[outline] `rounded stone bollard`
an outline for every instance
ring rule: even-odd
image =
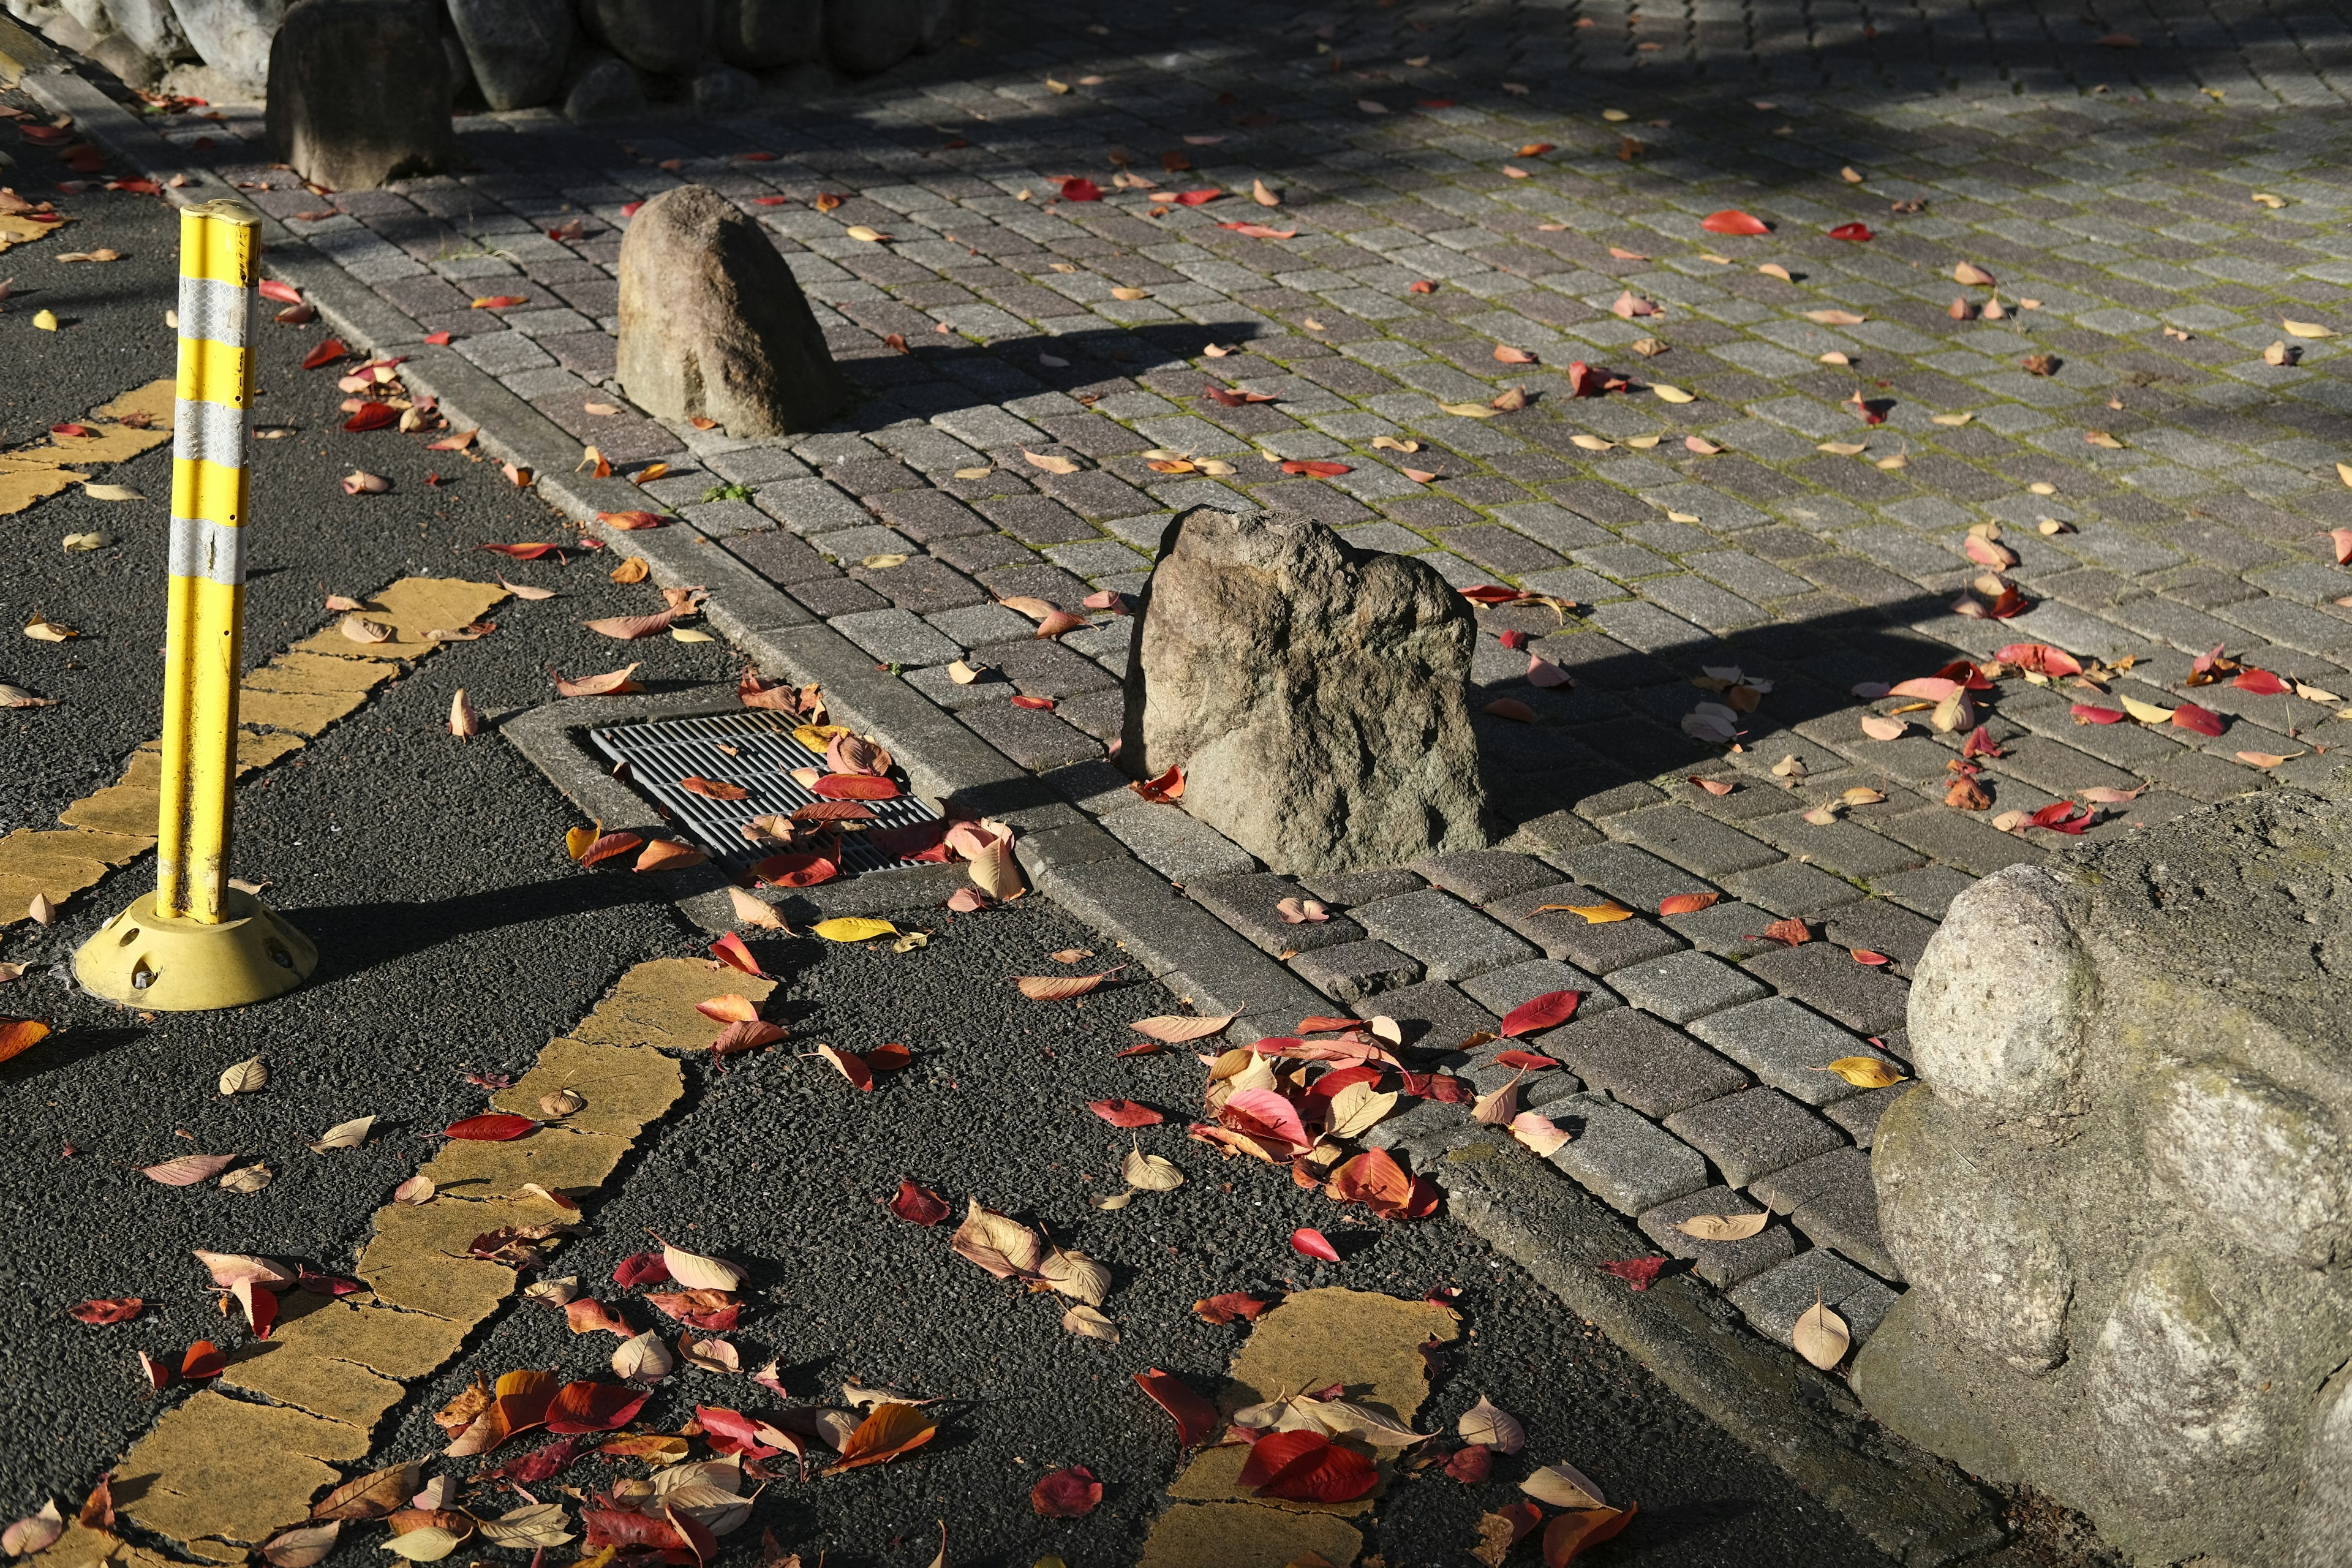
[[[1917,966],[1908,1032],[1921,1082],[1885,1111],[1872,1151],[1885,1243],[1913,1286],[1856,1355],[1854,1391],[1879,1420],[1991,1481],[2028,1483],[2091,1516],[2107,1541],[2138,1562],[2339,1568],[2352,1558],[2352,807],[2284,790],[2240,799],[1990,877],[1961,894]]]
[[[534,107],[551,102],[561,89],[575,31],[572,0],[446,0],[453,26],[468,59],[476,85],[491,110],[503,111]]]
[[[825,0],[718,0],[714,31],[720,57],[735,67],[757,71],[824,59]],[[836,4],[856,4],[857,0],[836,0]]]
[[[825,5],[824,32],[827,57],[836,68],[856,76],[882,72],[921,47],[940,16],[940,0],[833,0]]]
[[[299,0],[287,15],[269,47],[266,124],[278,156],[304,178],[332,191],[373,189],[396,178],[434,174],[457,165],[459,155],[452,127],[453,89],[436,20],[423,0]],[[369,62],[365,70],[353,70],[354,61]]]
[[[580,0],[582,19],[591,37],[638,68],[661,75],[688,73],[709,53],[712,37],[713,0]]]
[[[1491,843],[1491,815],[1466,697],[1475,625],[1467,602],[1431,567],[1411,557],[1358,549],[1319,521],[1292,513],[1235,514],[1203,506],[1171,524],[1134,629],[1119,765],[1139,779],[1181,765],[1186,781],[1181,806],[1283,874],[1339,871],[1396,864]]]
[[[845,405],[856,392],[834,364],[820,329],[790,268],[761,229],[739,208],[707,187],[687,184],[649,199],[630,222],[620,253],[617,376],[630,398],[652,416],[676,420],[709,417],[738,438],[813,431]]]

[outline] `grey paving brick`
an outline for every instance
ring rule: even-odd
[[[1413,985],[1423,977],[1422,963],[1380,941],[1361,941],[1340,945],[1302,951],[1290,965],[1303,979],[1336,1001],[1351,1005],[1381,993]]]
[[[1473,1002],[1454,987],[1439,981],[1430,980],[1384,992],[1374,1005],[1377,1013],[1391,1018],[1400,1025],[1407,1047],[1423,1050],[1451,1050],[1479,1033],[1492,1033],[1499,1021],[1495,1015]]]
[[[1918,1086],[1909,1080],[1880,1089],[1869,1090],[1825,1108],[1825,1113],[1864,1151],[1872,1147],[1878,1121],[1885,1109],[1903,1094]]]
[[[1757,835],[1793,855],[1808,858],[1813,864],[1842,876],[1864,879],[1916,868],[1926,857],[1904,845],[1850,820],[1843,818],[1826,826],[1807,822],[1801,812],[1758,819],[1748,825]]]
[[[1633,1005],[1677,1024],[1767,995],[1767,987],[1738,968],[1705,952],[1686,951],[1612,971],[1610,985]]]
[[[1734,1241],[1703,1241],[1680,1229],[1681,1224],[1701,1215],[1733,1216],[1759,1213],[1759,1206],[1727,1187],[1713,1186],[1683,1195],[1637,1216],[1636,1224],[1660,1248],[1675,1258],[1692,1260],[1696,1274],[1718,1289],[1727,1289],[1793,1257],[1796,1247],[1785,1225],[1769,1224],[1756,1236]]]
[[[1581,1016],[1532,1042],[1570,1065],[1590,1086],[1650,1117],[1661,1118],[1747,1089],[1751,1079],[1737,1066],[1647,1015],[1629,1009],[1620,1009],[1590,1019]]]
[[[1433,980],[1460,980],[1535,956],[1535,949],[1507,928],[1436,889],[1426,889],[1355,906],[1354,917],[1370,934],[1421,960]]]
[[[963,650],[908,609],[891,608],[835,616],[830,624],[880,661],[907,666],[945,664],[960,658]]]
[[[1588,1094],[1564,1099],[1545,1109],[1547,1116],[1570,1133],[1570,1141],[1547,1158],[1557,1168],[1625,1215],[1637,1215],[1706,1185],[1709,1178],[1706,1157],[1647,1120],[1609,1100]]]
[[[1557,871],[1531,856],[1496,850],[1453,853],[1415,863],[1412,868],[1438,887],[1472,904],[1483,905],[1503,896],[1557,882]]]
[[[1549,858],[1580,884],[1602,891],[1628,908],[1645,914],[1655,912],[1661,900],[1677,893],[1711,890],[1706,880],[1630,843],[1612,842],[1581,848]],[[1621,819],[1613,816],[1604,819],[1604,830],[1612,830]]]
[[[1899,1297],[1885,1284],[1831,1251],[1814,1247],[1733,1288],[1727,1294],[1758,1332],[1783,1345],[1790,1344],[1798,1319],[1819,1302],[1840,1315],[1855,1348],[1867,1341]]]
[[[1789,1215],[1819,1195],[1858,1184],[1868,1187],[1873,1180],[1869,1155],[1864,1149],[1843,1146],[1811,1157],[1753,1180],[1747,1189],[1748,1196],[1780,1215]]]
[[[1909,990],[1905,982],[1881,969],[1860,964],[1843,948],[1818,941],[1795,947],[1779,949],[1759,954],[1742,966],[1748,975],[1866,1036],[1881,1036],[1904,1025]]]
[[[1236,876],[1202,878],[1186,881],[1186,892],[1266,953],[1295,953],[1363,941],[1363,930],[1344,915],[1329,915],[1326,920],[1286,922],[1280,917],[1276,907],[1286,900],[1305,900],[1310,896],[1290,879],[1266,872]]]
[[[1806,917],[1868,896],[1861,888],[1811,865],[1791,860],[1757,870],[1726,876],[1723,885],[1743,900],[1754,903],[1777,915]]]
[[[1857,1056],[1885,1059],[1864,1040],[1783,996],[1771,996],[1699,1019],[1689,1026],[1692,1033],[1753,1071],[1761,1081],[1811,1106],[1821,1107],[1864,1092],[1836,1073],[1824,1070],[1831,1062]]]
[[[1622,1005],[1617,997],[1594,977],[1572,966],[1548,959],[1532,959],[1459,981],[1463,992],[1501,1016],[1536,997],[1558,991],[1580,992],[1576,1017],[1592,1017]]]
[[[1006,700],[975,704],[957,710],[959,720],[1026,770],[1043,772],[1102,756],[1103,745],[1051,712],[1015,707],[1010,701]],[[1228,855],[1211,858],[1205,868],[1186,861],[1195,874],[1214,874],[1216,870],[1239,871],[1254,864],[1245,854],[1227,845]],[[1120,815],[1140,816],[1151,814],[1138,812]],[[1166,815],[1181,816],[1171,809]]]
[[[1021,640],[986,645],[974,649],[972,658],[997,669],[1025,695],[1059,699],[1111,688],[1118,683],[1098,665],[1054,641],[1031,637]]]
[[[1936,922],[1883,899],[1874,898],[1859,903],[1846,905],[1830,912],[1823,921],[1823,935],[1830,942],[1844,947],[1883,952],[1897,961],[1898,972],[1907,975],[1911,965],[1916,963],[1936,930]]]
[[[1564,909],[1546,909],[1547,904],[1596,907],[1610,901],[1597,890],[1569,883],[1559,883],[1496,900],[1485,911],[1543,951],[1547,957],[1566,961],[1603,977],[1622,967],[1681,950],[1686,945],[1681,938],[1641,918],[1594,924]]]
[[[1880,1229],[1876,1194],[1866,1162],[1845,1169],[1842,1179],[1823,1184],[1797,1205],[1790,1216],[1796,1227],[1818,1246],[1829,1247],[1881,1278],[1898,1284],[1905,1279],[1900,1267],[1886,1249]]]
[[[1547,1058],[1536,1057],[1539,1066],[1531,1068],[1501,1060],[1506,1055],[1531,1056],[1512,1040],[1480,1047],[1467,1063],[1451,1070],[1469,1082],[1479,1094],[1486,1094],[1516,1080],[1519,1090],[1515,1102],[1521,1109],[1536,1109],[1540,1104],[1582,1092],[1583,1084],[1572,1074]]]
[[[1328,873],[1302,876],[1298,880],[1315,896],[1335,908],[1349,908],[1394,895],[1420,890],[1428,885],[1418,873],[1400,868],[1368,871]]]
[[[1990,827],[1989,814],[1966,813],[1945,805],[1931,805],[1922,809],[1874,818],[1878,830],[1899,843],[1977,876],[1989,875],[2011,864],[2039,864],[2045,851],[2025,838]],[[1903,873],[1879,873],[1871,878],[1874,886],[1881,886]]]
[[[1734,872],[1756,869],[1785,858],[1781,852],[1732,826],[1679,805],[1667,805],[1608,817],[1602,828],[1612,838],[1624,840],[1698,877],[1717,879]],[[1591,879],[1578,864],[1568,868],[1581,879]]]
[[[1876,879],[1873,885],[1879,895],[1938,922],[1944,918],[1951,900],[1978,879],[1948,866],[1930,865],[1916,870]]]
[[[1735,900],[1690,913],[1664,917],[1664,924],[1702,951],[1738,962],[1762,950],[1761,933],[1777,918],[1769,911]]]
[[[1746,1187],[1753,1179],[1845,1144],[1842,1132],[1790,1098],[1771,1089],[1759,1088],[1717,1099],[1665,1118],[1666,1129],[1707,1155],[1731,1185]]]

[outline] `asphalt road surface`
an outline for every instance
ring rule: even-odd
[[[750,1268],[745,1365],[776,1357],[795,1396],[824,1397],[851,1380],[942,1399],[943,1434],[919,1457],[835,1479],[774,1483],[727,1556],[751,1561],[761,1531],[835,1568],[929,1562],[944,1518],[955,1563],[1025,1565],[1049,1552],[1077,1566],[1129,1562],[1178,1459],[1171,1426],[1128,1380],[1153,1364],[1212,1388],[1244,1331],[1195,1321],[1192,1301],[1220,1291],[1343,1284],[1411,1298],[1452,1284],[1465,1332],[1442,1361],[1420,1430],[1444,1429],[1483,1393],[1527,1423],[1529,1449],[1475,1487],[1431,1472],[1392,1490],[1368,1542],[1391,1564],[1465,1563],[1479,1514],[1510,1500],[1529,1462],[1564,1457],[1642,1515],[1598,1563],[1837,1566],[1885,1559],[1444,1217],[1406,1226],[1354,1222],[1278,1169],[1222,1160],[1182,1137],[1202,1076],[1188,1050],[1116,1060],[1129,1019],[1174,1006],[1151,983],[1052,1005],[1021,998],[1009,976],[1052,970],[1046,952],[1102,940],[1039,899],[973,917],[911,913],[936,939],[913,953],[780,939],[759,943],[795,1038],[720,1072],[689,1062],[688,1098],[644,1138],[557,1267],[615,1300],[610,1268],[657,1229]],[[76,944],[146,884],[145,859],[74,901],[55,929],[7,928],[0,958],[37,966],[0,993],[0,1009],[49,1019],[58,1034],[0,1068],[0,1520],[79,1498],[173,1397],[149,1394],[133,1354],[234,1340],[189,1249],[247,1252],[348,1271],[385,1195],[488,1093],[468,1077],[520,1072],[635,962],[699,952],[702,941],[638,878],[580,872],[561,847],[576,816],[495,733],[460,742],[444,722],[457,687],[493,710],[553,700],[545,672],[590,673],[641,658],[657,687],[730,680],[740,662],[723,644],[614,643],[581,628],[583,618],[661,607],[652,587],[614,585],[595,554],[522,565],[478,552],[479,543],[563,537],[562,521],[486,464],[424,449],[425,437],[341,432],[332,372],[297,368],[323,329],[264,326],[257,419],[300,432],[250,447],[256,532],[245,644],[253,663],[328,622],[322,598],[420,574],[540,583],[562,596],[499,606],[491,636],[441,650],[238,794],[235,868],[319,943],[318,976],[289,997],[225,1015],[144,1016],[72,993],[62,968]],[[0,521],[0,675],[58,703],[0,715],[0,828],[45,827],[157,731],[168,447],[104,473],[152,499],[114,504],[68,492]],[[0,257],[16,289],[0,321],[0,445],[14,446],[172,370],[174,216],[156,198],[94,191],[69,198],[71,247],[121,250],[117,263],[58,265],[54,239]],[[880,1205],[904,1175],[1047,1226],[1112,1267],[1115,1347],[1065,1333],[1058,1306],[993,1280]],[[517,1301],[387,1421],[375,1464],[438,1451],[430,1416],[475,1370],[603,1372],[614,1342]],[[1128,1142],[1082,1109],[1104,1096],[1144,1100],[1171,1118],[1138,1137],[1186,1169],[1188,1184],[1112,1214],[1092,1210]],[[197,1150],[257,1154],[277,1174],[258,1194],[156,1186],[135,1167]],[[744,1380],[688,1370],[664,1383],[645,1417],[673,1430],[697,1401],[752,1406],[766,1397]],[[1062,1463],[1086,1463],[1108,1489],[1091,1518],[1046,1522],[1028,1506],[1034,1479]],[[801,1049],[909,1045],[916,1065],[865,1095]],[[127,1295],[153,1303],[135,1323],[90,1329],[66,1316],[83,1299]],[[305,1145],[331,1123],[371,1111],[381,1119],[366,1147],[315,1155]],[[273,1074],[259,1095],[219,1097],[220,1068],[259,1054]],[[1307,1263],[1285,1240],[1306,1223],[1340,1241],[1343,1264]],[[37,612],[85,634],[55,646],[13,636]],[[355,466],[392,479],[388,495],[351,498],[337,482]],[[382,1562],[373,1530],[355,1531],[333,1563]],[[19,188],[46,186],[45,153],[20,148]],[[112,549],[68,554],[64,534],[112,531]],[[585,1463],[566,1480],[601,1487],[619,1472]],[[28,316],[47,306],[65,330],[37,334]]]

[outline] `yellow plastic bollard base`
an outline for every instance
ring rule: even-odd
[[[156,1011],[201,1011],[239,1006],[266,1000],[295,988],[312,973],[318,960],[314,944],[252,895],[232,889],[225,891],[223,921],[214,924],[157,916],[154,893],[147,894],[110,921],[79,949],[73,964],[77,980],[90,994],[139,1008]]]

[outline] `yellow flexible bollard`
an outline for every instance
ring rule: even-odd
[[[244,425],[254,382],[249,339],[257,278],[257,215],[241,202],[222,199],[182,211],[178,378],[175,417],[157,889],[102,927],[75,956],[76,977],[95,994],[154,1010],[201,1010],[247,1005],[292,989],[316,967],[314,945],[251,895],[226,886],[236,752],[247,484],[243,460]]]

